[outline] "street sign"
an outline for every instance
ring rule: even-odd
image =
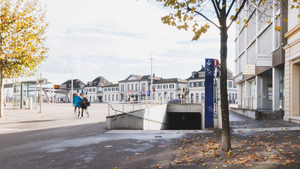
[[[216,59],[214,59],[214,65],[215,67],[219,65],[219,61]]]
[[[43,85],[47,84],[47,79],[37,79],[36,82],[36,84],[45,84]]]
[[[210,64],[215,61],[213,60],[215,59],[207,59],[206,57],[205,62],[205,118],[204,116],[205,122],[205,128],[212,128],[214,127],[213,120],[213,111],[214,105],[213,98],[214,89],[213,84],[214,72],[214,65]]]

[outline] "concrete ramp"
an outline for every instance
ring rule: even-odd
[[[106,128],[110,130],[115,129],[121,129],[142,130],[163,130],[168,129],[167,105],[168,104],[162,104],[156,106],[138,110],[116,115],[108,116],[106,118]]]

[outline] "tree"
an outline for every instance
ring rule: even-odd
[[[45,47],[45,39],[46,41],[45,31],[49,25],[45,21],[45,11],[38,4],[37,0],[33,1],[23,2],[23,0],[14,1],[14,3],[10,0],[0,0],[0,6],[1,4],[0,13],[0,71],[0,84],[1,88],[0,93],[0,98],[1,102],[0,106],[0,117],[3,117],[3,82],[4,78],[6,79],[15,78],[21,76],[31,76],[36,72],[35,69],[38,65],[48,57],[48,48]]]
[[[228,36],[227,32],[231,25],[236,21],[237,24],[241,24],[241,20],[244,27],[248,28],[248,23],[247,18],[243,18],[243,16],[239,16],[242,10],[259,10],[261,15],[262,22],[266,22],[269,24],[270,21],[265,21],[263,16],[267,15],[264,10],[268,8],[272,9],[280,4],[281,0],[155,0],[158,2],[162,2],[164,6],[173,9],[175,12],[163,17],[161,19],[164,24],[175,26],[180,30],[182,29],[187,30],[191,27],[194,34],[192,40],[198,40],[202,34],[206,33],[211,26],[207,23],[202,26],[199,26],[199,22],[195,16],[199,16],[211,24],[217,27],[220,31],[220,63],[221,75],[220,79],[221,89],[221,99],[222,121],[222,151],[228,151],[231,149],[230,138],[229,117],[229,113],[227,93],[227,44]],[[299,8],[299,0],[289,0],[290,6],[292,8]],[[281,27],[275,24],[275,30],[280,31]],[[215,17],[218,23],[213,21]],[[233,10],[234,4],[236,9]]]

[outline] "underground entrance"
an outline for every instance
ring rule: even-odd
[[[120,114],[108,116],[106,118],[106,128],[110,130],[115,129],[143,130],[201,130],[202,126],[202,114],[203,108],[202,104],[183,104],[169,103],[167,104],[160,104],[153,107],[132,111],[128,112],[124,112]]]

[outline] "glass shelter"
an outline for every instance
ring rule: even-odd
[[[16,109],[21,109],[30,108],[25,106],[31,105],[34,110],[37,106],[37,88],[36,81],[27,81],[25,82],[19,82],[13,83],[13,108]]]

